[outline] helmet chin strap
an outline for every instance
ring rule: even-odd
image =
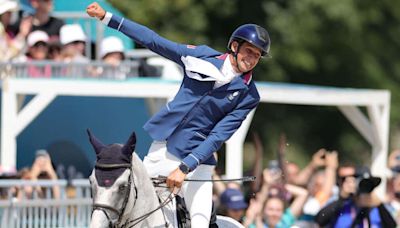
[[[242,45],[242,42],[238,42],[237,51],[235,51],[233,52],[233,56],[235,60],[235,63],[237,68],[240,72],[244,72],[240,69],[240,66],[238,62],[237,56],[239,52]]]

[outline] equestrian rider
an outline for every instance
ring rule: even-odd
[[[149,152],[143,161],[150,176],[155,177],[161,175],[167,176],[167,186],[171,188],[181,188],[179,193],[183,196],[191,217],[192,227],[208,227],[212,205],[212,182],[184,182],[184,178],[201,179],[211,179],[216,160],[213,155],[221,146],[238,129],[248,113],[258,105],[260,98],[252,77],[252,71],[262,56],[268,56],[270,47],[270,39],[266,29],[254,24],[246,24],[239,27],[234,31],[228,43],[228,53],[223,54],[205,45],[198,46],[179,44],[166,39],[144,26],[106,11],[96,3],[92,3],[87,8],[87,13],[92,17],[96,17],[108,26],[121,32],[152,51],[177,63],[184,69],[184,77],[179,90],[173,100],[169,102],[145,124],[144,128],[154,140],[150,147]]]

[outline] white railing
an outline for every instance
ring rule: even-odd
[[[90,184],[86,178],[81,180],[73,180],[69,186],[66,180],[59,180],[55,181],[47,180],[30,181],[22,180],[0,180],[0,189],[1,193],[0,206],[0,227],[14,228],[27,227],[31,228],[44,227],[88,227],[90,221],[92,202],[90,191]],[[59,194],[59,198],[54,198],[51,192],[58,188]]]
[[[99,61],[93,61],[86,63],[68,63],[52,61],[29,61],[27,62],[0,62],[0,74],[1,78],[7,77],[30,78],[95,78],[118,79],[120,80],[133,77],[139,77],[139,61],[123,61],[119,66],[115,66]]]

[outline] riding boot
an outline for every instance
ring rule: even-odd
[[[176,197],[175,195],[176,205],[177,218],[178,224],[178,228],[189,228],[191,227],[191,223],[189,211],[187,209],[184,199],[177,195]]]

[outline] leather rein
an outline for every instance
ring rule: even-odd
[[[131,183],[133,183],[135,194],[135,198],[134,207],[138,197],[137,188],[133,179],[134,179],[132,167],[132,163],[106,164],[96,163],[95,168],[108,169],[112,169],[123,168],[130,169],[130,174],[128,182],[128,191],[124,199],[123,203],[123,207],[119,210],[109,205],[96,203],[95,198],[93,198],[92,211],[92,215],[95,210],[99,210],[103,212],[109,222],[109,228],[118,227],[124,228],[126,227],[130,228],[133,227],[147,218],[155,212],[165,206],[173,200],[174,193],[172,191],[169,195],[163,202],[160,202],[160,205],[154,209],[138,217],[131,220],[127,220],[125,223],[121,224],[122,216],[126,208],[130,194],[131,188]],[[255,180],[255,176],[246,176],[241,178],[227,179],[219,179],[215,180],[211,179],[186,179],[183,181],[194,182],[224,182],[239,181],[246,182]],[[166,183],[167,177],[163,176],[158,176],[160,177],[151,178],[155,187],[162,187],[161,185]],[[108,213],[107,210],[114,212],[118,215],[118,221],[114,225]],[[168,227],[168,223],[164,216],[165,222],[165,227]]]

